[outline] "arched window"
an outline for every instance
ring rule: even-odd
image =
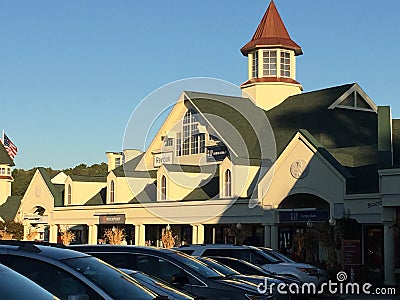
[[[67,204],[71,204],[72,202],[72,196],[71,189],[71,185],[69,184],[67,188]]]
[[[115,201],[115,185],[113,179],[110,184],[110,203],[114,203]]]
[[[225,183],[225,196],[227,197],[231,197],[232,193],[231,188],[232,188],[231,177],[231,172],[228,168],[225,173],[225,179],[224,177]]]
[[[162,176],[161,181],[161,189],[160,200],[166,200],[166,193],[167,185],[166,176]]]

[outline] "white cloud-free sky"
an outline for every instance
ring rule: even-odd
[[[247,60],[238,50],[250,40],[269,3],[269,0],[238,1],[218,0],[189,1],[179,0],[170,1],[86,0],[79,1],[27,0],[0,0],[0,126],[20,149],[15,159],[16,167],[28,169],[37,166],[49,166],[56,169],[72,167],[80,163],[92,164],[106,161],[105,151],[121,151],[125,127],[134,108],[147,95],[161,86],[180,79],[201,76],[221,79],[239,85],[247,79]],[[307,91],[355,82],[361,86],[377,105],[391,105],[393,117],[400,118],[398,83],[400,64],[398,57],[400,22],[400,0],[369,1],[361,0],[316,1],[312,0],[275,0],[276,5],[293,40],[302,47],[304,54],[297,59],[297,79]],[[138,141],[138,147],[144,144]]]

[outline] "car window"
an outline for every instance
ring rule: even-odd
[[[61,299],[63,300],[67,300],[69,296],[74,295],[85,294],[89,295],[90,299],[96,300],[98,297],[95,292],[78,279],[72,276],[72,275],[58,267],[37,259],[13,255],[0,255],[0,261],[4,264],[33,281]]]
[[[136,265],[136,270],[142,271],[142,272],[156,277],[165,281],[169,283],[173,283],[175,277],[179,277],[184,278],[187,283],[193,285],[201,285],[201,282],[200,282],[190,274],[183,269],[172,263],[162,258],[150,255],[142,254],[134,254],[132,255]]]
[[[140,285],[137,281],[124,273],[101,261],[94,257],[88,256],[86,257],[81,257],[61,260],[66,264],[72,267],[111,295],[114,299],[125,300],[137,299],[144,300],[149,300],[158,296],[149,290]]]
[[[207,249],[203,252],[202,256],[222,256],[235,258],[249,262],[257,265],[261,265],[266,264],[275,263],[275,261],[270,260],[259,253],[250,249],[224,249],[220,248],[222,249]]]

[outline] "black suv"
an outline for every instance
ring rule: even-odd
[[[123,268],[140,271],[156,277],[173,284],[196,295],[210,299],[227,300],[232,299],[249,300],[262,300],[273,299],[277,295],[264,294],[260,294],[254,285],[238,280],[226,278],[224,275],[209,267],[195,258],[181,252],[169,249],[165,249],[152,247],[130,246],[98,245],[71,245],[70,248],[76,250],[84,252],[99,258],[119,268]]]
[[[159,299],[159,295],[152,292],[143,287],[133,279],[124,273],[101,261],[91,256],[79,252],[48,245],[46,246],[27,242],[15,241],[0,241],[0,262],[8,267],[30,279],[62,300],[95,300],[104,299],[108,300],[115,299],[125,300],[142,299],[151,300],[156,298]]]

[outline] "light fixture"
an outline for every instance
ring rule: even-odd
[[[308,228],[312,228],[313,226],[313,224],[310,218],[307,222],[307,224],[306,224]]]
[[[166,226],[166,230],[169,231],[171,230],[171,226],[169,224]]]
[[[332,217],[331,217],[328,222],[329,222],[329,225],[333,227],[336,225],[336,219]]]
[[[242,225],[239,221],[236,225],[236,227],[239,231],[240,230],[242,229]]]

